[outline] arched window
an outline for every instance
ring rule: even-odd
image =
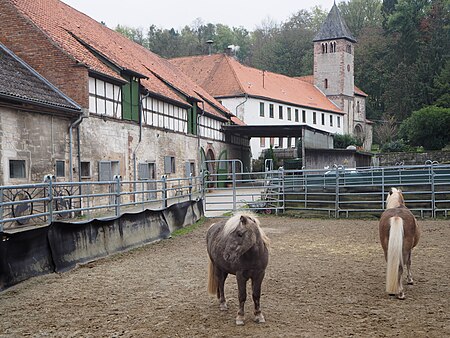
[[[351,54],[352,53],[352,49],[351,45],[347,45],[347,53]]]
[[[324,82],[324,86],[326,90],[328,87],[328,79],[325,79]]]

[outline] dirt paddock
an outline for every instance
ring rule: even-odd
[[[234,276],[229,277],[226,284],[226,293],[229,305],[228,313],[219,311],[217,300],[206,293],[207,259],[205,245],[205,234],[209,225],[216,220],[208,220],[189,234],[151,244],[145,247],[87,264],[69,272],[44,276],[31,279],[0,293],[0,337],[270,337],[390,337],[450,337],[449,279],[450,275],[450,221],[421,220],[422,237],[418,247],[413,251],[412,266],[415,285],[406,287],[406,300],[401,301],[390,297],[384,292],[385,263],[378,237],[378,221],[298,219],[272,216],[260,218],[262,225],[272,242],[270,261],[263,287],[261,305],[267,323],[257,324],[252,321],[252,303],[249,295],[246,305],[246,324],[237,328],[234,323],[237,307],[237,290]]]

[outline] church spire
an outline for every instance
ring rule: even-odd
[[[313,42],[320,41],[336,39],[346,39],[352,42],[357,42],[348,28],[344,20],[341,15],[339,10],[335,2],[327,17],[325,21],[322,25],[319,31],[316,35]]]

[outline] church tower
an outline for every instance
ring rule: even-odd
[[[335,2],[327,17],[314,39],[314,85],[318,88],[345,113],[344,120],[344,133],[353,134],[354,127],[352,122],[355,108],[354,63],[354,44],[356,40],[350,32],[338,9]]]

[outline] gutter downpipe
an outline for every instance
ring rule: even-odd
[[[246,92],[245,96],[245,100],[237,105],[235,109],[236,113],[235,115],[239,118],[238,115],[238,108],[242,105],[246,103],[248,99],[248,95]]]
[[[201,101],[202,105],[202,110],[201,114],[198,114],[197,119],[197,131],[198,149],[198,155],[197,153],[198,159],[198,163],[199,171],[200,173],[202,168],[201,157],[201,153],[200,148],[201,150],[200,143],[200,136],[201,138],[200,131],[200,118],[204,115],[205,111],[205,104],[203,100]]]
[[[86,108],[82,108],[82,113],[75,121],[70,124],[69,129],[69,166],[70,170],[69,175],[69,181],[73,183],[73,128],[77,128],[77,134],[78,138],[77,142],[78,154],[78,171],[79,181],[81,181],[81,174],[80,169],[81,165],[80,156],[80,146],[79,131],[78,127],[81,123],[83,119],[87,117],[88,113],[87,115],[88,110]]]

